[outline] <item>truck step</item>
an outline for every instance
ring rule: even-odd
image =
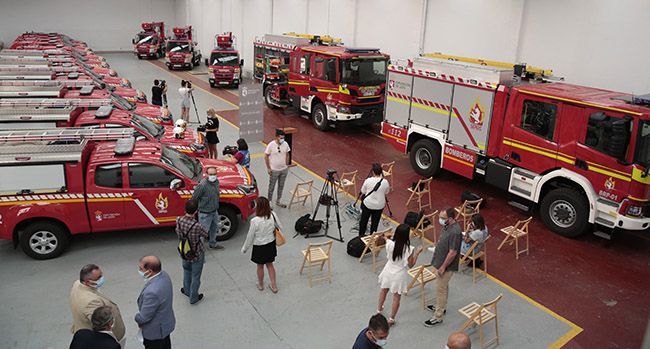
[[[601,217],[596,217],[595,222],[604,226],[610,227],[610,228],[615,226],[615,222],[610,221]]]
[[[519,187],[514,186],[510,188],[512,189],[511,190],[522,194],[528,197],[532,196],[531,195],[531,192],[527,190],[523,189]]]
[[[611,233],[607,233],[602,231],[597,231],[597,230],[593,232],[594,235],[607,240],[612,240],[612,235]]]
[[[529,212],[531,208],[531,207],[525,204],[516,201],[510,200],[512,201],[508,201],[508,203],[509,205],[524,211],[527,212]]]

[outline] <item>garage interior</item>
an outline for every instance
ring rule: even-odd
[[[218,152],[240,138],[240,89],[253,83],[256,58],[253,42],[266,34],[301,33],[328,35],[353,48],[376,48],[396,62],[429,53],[526,64],[552,70],[552,81],[640,96],[650,94],[650,75],[646,70],[650,46],[644,44],[650,29],[650,1],[634,0],[619,2],[576,0],[555,1],[511,0],[502,1],[440,0],[137,0],[95,1],[62,0],[54,2],[0,0],[0,40],[6,49],[24,32],[59,33],[83,42],[132,85],[150,98],[153,79],[166,80],[169,87],[168,102],[173,119],[179,119],[181,99],[177,91],[183,79],[193,82],[195,107],[190,108],[190,129],[201,125],[209,108],[216,110],[220,120]],[[274,208],[283,225],[288,244],[278,248],[277,266],[279,294],[256,290],[253,263],[240,251],[250,224],[242,219],[234,236],[223,242],[224,250],[206,250],[201,289],[206,298],[197,306],[188,304],[179,291],[184,276],[173,227],[73,235],[69,246],[59,257],[40,261],[29,257],[10,238],[0,240],[0,278],[0,348],[67,348],[72,338],[69,292],[81,266],[93,262],[101,267],[107,279],[102,291],[120,306],[126,326],[126,348],[139,348],[136,301],[143,284],[136,271],[139,257],[156,254],[173,281],[176,328],[170,337],[174,348],[349,348],[375,311],[378,292],[377,277],[388,256],[380,250],[375,269],[370,255],[360,260],[346,254],[346,243],[355,237],[355,218],[345,213],[345,205],[355,202],[357,192],[339,193],[343,243],[334,241],[331,253],[332,282],[317,282],[310,288],[306,274],[298,273],[308,244],[327,241],[327,237],[308,239],[294,233],[294,224],[299,217],[312,212],[329,168],[341,173],[356,171],[359,188],[372,163],[393,164],[389,200],[392,216],[385,210],[380,229],[396,227],[410,211],[419,211],[417,203],[407,203],[412,185],[424,178],[414,171],[410,156],[395,149],[382,133],[382,124],[354,126],[339,123],[324,132],[316,128],[308,116],[297,109],[263,106],[263,142],[250,142],[251,166],[260,194],[266,196],[268,180],[263,151],[278,129],[296,129],[291,145],[293,162],[284,191],[287,202],[296,183],[312,181],[313,204]],[[554,233],[541,219],[538,203],[525,212],[510,192],[442,169],[431,181],[431,204],[424,213],[460,206],[462,193],[472,192],[484,199],[481,211],[492,236],[486,247],[489,269],[473,281],[472,267],[462,268],[450,283],[448,311],[443,324],[427,329],[421,323],[432,315],[421,305],[422,292],[416,286],[402,298],[397,326],[391,327],[388,348],[441,348],[466,319],[457,310],[472,302],[485,303],[502,294],[498,307],[499,348],[650,348],[650,300],[645,289],[650,273],[650,229],[612,231],[594,228],[573,239]],[[137,59],[132,41],[144,22],[164,22],[167,36],[174,27],[192,26],[193,39],[203,55],[199,65],[186,70],[169,70],[164,58]],[[241,60],[241,87],[212,87],[206,62],[215,45],[215,35],[231,31]],[[529,252],[518,255],[512,245],[501,246],[503,229],[531,216]],[[473,347],[480,348],[478,328],[467,329]],[[435,297],[435,280],[424,287],[424,298]],[[425,248],[416,265],[429,263],[433,254]],[[330,233],[338,237],[335,217],[330,217]],[[486,326],[486,337],[494,336],[494,327]],[[648,202],[650,190],[646,180],[644,201]],[[413,245],[421,246],[421,239],[410,238]],[[40,172],[29,179],[38,182]]]

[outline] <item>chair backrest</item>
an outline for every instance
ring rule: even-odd
[[[520,220],[514,225],[515,229],[523,231],[527,233],[528,233],[528,227],[530,222],[531,222],[533,217],[532,216],[525,220]]]
[[[430,178],[422,179],[419,180],[414,190],[417,193],[426,193],[430,191],[430,184],[433,178],[431,176]]]
[[[491,310],[496,312],[497,303],[502,299],[502,294],[500,294],[494,299],[486,303],[482,304],[481,308],[487,308]]]
[[[333,240],[328,240],[328,241],[320,243],[309,243],[309,246],[307,250],[307,254],[311,257],[311,253],[319,248],[323,248],[322,249],[329,258]]]
[[[423,215],[417,224],[415,228],[415,230],[422,234],[424,234],[424,233],[432,230],[432,231],[436,232],[436,218],[435,218],[439,213],[438,209],[437,211],[431,212],[433,213]],[[425,227],[424,224],[427,222],[431,223]]]
[[[465,200],[462,205],[460,211],[462,213],[470,213],[475,214],[480,212],[480,206],[483,200],[482,197],[481,199],[473,200]]]
[[[386,234],[391,232],[393,228],[388,228],[384,230],[373,234],[372,233],[370,240],[370,248],[373,249],[380,249],[386,246],[386,240],[385,236]],[[382,237],[383,239],[379,238]]]
[[[341,183],[345,180],[347,180],[351,182],[351,183],[355,183],[358,172],[358,170],[354,170],[356,171],[346,172],[342,173],[339,179],[340,184]]]
[[[469,248],[465,254],[461,255],[461,257],[459,260],[459,264],[462,265],[471,255],[473,258],[475,248],[476,248],[479,243],[479,242],[477,239]]]
[[[312,188],[313,184],[313,180],[309,180],[311,181],[301,182],[296,184],[296,191],[302,190],[306,190],[309,193],[311,193]]]
[[[386,163],[382,163],[381,165],[382,171],[386,172],[388,176],[389,175],[392,175],[392,171],[395,163],[395,161],[391,161],[393,162]]]

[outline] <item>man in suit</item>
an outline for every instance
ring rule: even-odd
[[[106,306],[110,307],[112,313],[114,325],[112,331],[114,336],[123,348],[126,342],[125,333],[125,328],[120,311],[117,305],[99,290],[104,285],[105,279],[102,271],[96,264],[88,264],[81,269],[79,279],[74,282],[70,292],[70,300],[73,322],[71,331],[74,333],[81,329],[92,329],[92,315],[94,310],[102,306]]]
[[[114,319],[111,307],[107,306],[100,306],[94,310],[91,318],[93,330],[85,329],[81,329],[75,333],[69,348],[72,349],[84,349],[88,348],[99,349],[120,349],[120,345],[116,340],[112,332],[112,328],[114,324]]]
[[[160,258],[154,256],[145,256],[140,259],[139,264],[139,274],[145,279],[146,283],[137,300],[139,312],[136,314],[135,319],[142,333],[143,343],[146,349],[171,349],[170,333],[175,329],[175,316],[172,308],[173,302],[173,288],[171,280],[169,276],[166,272],[162,271]]]

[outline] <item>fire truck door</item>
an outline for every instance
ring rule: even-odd
[[[411,107],[410,122],[440,131],[447,131],[449,124],[450,107],[451,103],[453,84],[415,76],[413,83],[413,91],[411,103]]]
[[[326,105],[336,105],[337,98],[336,97],[339,92],[337,81],[337,59],[333,57],[316,57],[313,61],[313,65],[311,71],[311,83],[310,90],[311,94],[319,93],[324,101]]]
[[[87,204],[90,223],[93,232],[97,232],[123,229],[125,226],[125,209],[126,200],[129,200],[128,196],[123,187],[124,179],[122,163],[99,164],[94,168],[90,168],[86,177],[87,184],[86,189]]]
[[[153,227],[161,225],[168,225],[174,222],[176,217],[182,215],[184,210],[184,202],[176,190],[170,190],[170,182],[175,179],[181,179],[176,174],[162,166],[157,164],[141,163],[128,163],[128,190],[133,200],[127,208],[125,223],[128,228],[138,228]]]
[[[492,115],[492,111],[494,96],[494,91],[481,89],[459,85],[456,85],[453,92],[452,116],[450,120],[449,131],[449,142],[462,147],[466,147],[477,152],[485,153],[489,134],[489,127]]]
[[[558,137],[558,117],[560,113],[561,103],[554,101],[520,94],[508,112],[506,125],[511,129],[504,131],[502,158],[516,165],[534,172],[540,173],[557,167]]]
[[[411,105],[409,101],[412,94],[413,82],[413,76],[393,71],[389,71],[388,76],[388,80],[386,96],[385,121],[400,127],[408,128],[408,122],[411,109]]]
[[[311,64],[311,54],[304,52],[300,52],[291,56],[291,66],[289,76],[289,95],[305,96],[309,95]]]

